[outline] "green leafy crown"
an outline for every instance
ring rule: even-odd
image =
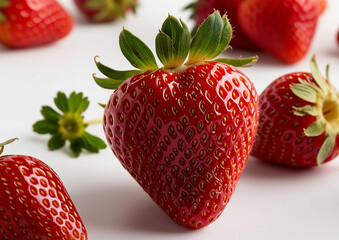
[[[216,11],[201,24],[193,38],[191,38],[191,34],[186,24],[182,21],[170,15],[165,20],[155,39],[156,53],[160,61],[164,66],[164,70],[177,71],[181,71],[186,68],[193,65],[197,65],[212,61],[225,63],[235,66],[242,66],[247,65],[256,61],[257,57],[241,59],[217,58],[228,46],[232,37],[232,28],[228,20],[226,15],[222,16]],[[159,68],[152,52],[147,45],[129,31],[124,28],[120,34],[119,39],[120,49],[130,64],[136,68],[135,70],[121,71],[110,68],[100,63],[96,55],[95,62],[100,72],[104,74],[107,78],[99,78],[93,73],[93,78],[99,86],[109,89],[115,89],[124,81],[130,77],[145,72],[153,71]]]
[[[334,150],[336,139],[339,135],[339,93],[337,93],[329,78],[329,65],[327,65],[326,74],[327,82],[322,76],[316,61],[315,55],[313,55],[311,62],[311,71],[314,82],[312,82],[299,78],[299,83],[292,84],[290,88],[295,95],[309,103],[302,107],[294,107],[293,111],[295,115],[302,117],[306,115],[316,116],[316,121],[312,122],[304,131],[305,136],[310,137],[316,137],[324,134],[325,138],[319,151],[317,157],[317,162],[319,166],[327,159]]]
[[[86,96],[84,98],[82,93],[78,93],[72,92],[68,99],[64,92],[58,92],[56,97],[54,99],[55,106],[62,112],[58,112],[48,106],[42,106],[41,113],[44,119],[36,122],[33,126],[34,131],[40,134],[48,134],[52,135],[48,143],[49,150],[54,150],[59,149],[64,146],[66,141],[70,141],[70,148],[76,158],[81,153],[82,149],[86,149],[87,151],[96,153],[101,149],[106,148],[106,144],[99,138],[85,131],[89,123],[84,121],[84,116],[82,115],[89,106],[89,102]]]
[[[134,12],[136,11],[136,7],[137,5],[136,0],[118,0],[120,1],[112,0],[86,0],[85,3],[85,7],[87,10],[96,11],[96,13],[93,20],[96,21],[104,21],[117,18],[119,17],[124,18],[127,10],[130,9]]]

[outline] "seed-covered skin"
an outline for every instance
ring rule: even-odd
[[[79,239],[83,240],[87,240],[86,230],[79,216],[71,199],[60,180],[52,169],[38,159],[32,157],[20,155],[0,156],[0,239],[9,239],[16,240],[27,239],[54,240],[58,239],[63,240]]]
[[[11,2],[9,7],[1,9],[0,10],[6,17],[6,21],[0,22],[0,42],[9,47],[18,48],[41,45],[55,41],[64,37],[71,31],[73,25],[73,21],[71,17],[57,1],[53,0],[18,0],[16,1],[9,1]]]
[[[202,228],[217,219],[224,209],[231,196],[243,170],[249,154],[256,131],[258,119],[258,96],[252,84],[246,76],[233,67],[220,63],[210,63],[191,67],[180,73],[173,73],[160,69],[154,72],[137,75],[125,81],[112,95],[105,110],[104,121],[104,128],[108,142],[113,151],[122,164],[149,195],[171,218],[181,225],[191,228]]]
[[[317,166],[316,156],[325,139],[325,133],[315,137],[309,137],[305,136],[304,131],[310,124],[316,120],[316,117],[310,115],[302,116],[298,116],[293,113],[293,107],[302,107],[306,105],[313,105],[308,102],[298,97],[291,92],[290,88],[291,84],[299,83],[299,78],[315,83],[311,73],[294,73],[282,76],[276,80],[261,93],[259,100],[259,124],[256,137],[251,154],[252,155],[266,161],[290,166],[303,167],[310,167]],[[333,152],[327,158],[324,163],[336,157],[339,153],[338,147],[339,141],[339,137],[337,136]]]
[[[316,29],[318,18],[320,14],[320,10],[319,1],[313,0],[255,0],[242,1],[238,8],[238,18],[240,26],[246,35],[256,44],[262,49],[269,52],[274,56],[286,63],[294,63],[300,61],[307,53],[312,41]]]

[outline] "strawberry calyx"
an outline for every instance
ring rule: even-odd
[[[217,58],[228,46],[232,37],[232,28],[228,20],[226,15],[221,16],[219,11],[215,11],[201,24],[193,38],[191,38],[191,34],[186,25],[183,21],[169,15],[162,25],[155,39],[156,54],[163,65],[162,69],[165,71],[177,72],[181,72],[189,67],[212,62],[220,62],[235,66],[245,66],[257,61],[257,57],[253,57],[241,59]],[[139,70],[119,71],[108,67],[100,63],[96,55],[95,62],[100,72],[109,78],[99,78],[93,73],[93,78],[99,86],[109,89],[116,89],[120,84],[131,76],[145,72],[151,72],[159,69],[155,58],[149,47],[137,37],[127,30],[124,27],[119,37],[119,43],[121,51],[131,65]]]
[[[317,164],[320,165],[329,157],[333,150],[335,145],[336,137],[339,136],[339,96],[329,79],[329,65],[327,65],[326,72],[326,77],[327,81],[322,77],[316,61],[315,54],[311,61],[311,72],[315,83],[299,79],[299,83],[293,84],[291,85],[291,89],[294,94],[305,101],[311,103],[302,107],[294,107],[293,111],[295,115],[300,116],[310,115],[315,116],[317,120],[310,124],[304,131],[305,136],[312,137],[320,136],[321,134],[325,134],[325,139],[321,146],[317,156]]]
[[[7,145],[15,141],[16,140],[18,140],[18,138],[13,138],[11,139],[10,139],[4,142],[0,143],[0,154],[2,154],[4,149],[5,145]]]
[[[86,0],[84,6],[85,9],[90,11],[94,11],[96,12],[92,18],[93,21],[101,22],[102,21],[112,20],[117,18],[119,17],[124,18],[127,10],[131,9],[134,13],[136,9],[136,4],[137,4],[135,0]]]
[[[1,10],[2,9],[6,8],[10,6],[10,1],[8,0],[0,0],[0,23],[6,20],[6,17]]]
[[[85,122],[83,114],[89,105],[88,97],[83,97],[83,93],[78,93],[72,92],[68,98],[63,92],[58,92],[56,97],[54,99],[55,106],[62,112],[58,112],[49,106],[42,106],[41,113],[45,119],[36,122],[33,126],[33,130],[39,134],[50,134],[51,138],[48,142],[48,146],[50,150],[55,150],[59,149],[65,145],[66,141],[70,141],[70,148],[74,156],[78,157],[83,149],[86,149],[87,151],[96,153],[101,149],[107,148],[105,142],[97,137],[92,135],[85,130],[90,123],[91,122]]]

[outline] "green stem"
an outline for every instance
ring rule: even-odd
[[[84,121],[84,124],[88,125],[99,124],[103,122],[103,120],[101,119],[93,119],[95,120]]]

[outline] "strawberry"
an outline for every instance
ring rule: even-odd
[[[319,2],[320,10],[320,14],[323,14],[327,8],[327,0],[318,0]]]
[[[8,155],[0,157],[0,239],[16,240],[19,239],[42,239],[51,240],[53,239],[64,240],[76,239],[87,240],[87,235],[85,227],[70,197],[57,174],[47,165],[41,161],[33,157],[25,155]],[[11,140],[0,144],[1,150],[3,150],[3,146],[14,140]]]
[[[132,11],[135,12],[137,3],[137,0],[80,0],[74,0],[79,10],[90,20],[94,22],[102,22],[113,21],[117,19],[117,18],[121,18],[125,17],[126,12]]]
[[[267,87],[260,96],[260,114],[258,130],[256,138],[251,155],[266,161],[297,167],[311,167],[320,165],[333,159],[339,154],[339,96],[330,82],[327,73],[327,80],[322,77],[320,73],[314,57],[311,62],[311,73],[305,72],[290,73],[280,77]]]
[[[257,58],[241,59],[215,59],[227,46],[231,38],[232,30],[226,16],[221,17],[217,10],[201,25],[192,41],[187,26],[182,22],[171,16],[165,20],[156,39],[156,52],[164,67],[159,68],[152,52],[141,40],[124,28],[119,39],[121,51],[129,61],[137,70],[118,71],[104,65],[95,58],[98,69],[109,78],[99,78],[93,75],[97,83],[104,88],[115,89],[105,108],[103,127],[110,147],[123,166],[164,212],[177,223],[188,228],[201,228],[216,220],[220,215],[229,201],[246,163],[256,132],[258,117],[258,97],[255,89],[249,78],[229,64],[240,65],[252,62]]]
[[[234,30],[234,36],[232,40],[232,46],[237,48],[251,50],[256,50],[258,49],[257,45],[252,42],[244,33],[240,26],[239,22],[237,19],[237,10],[239,5],[242,0],[197,0],[185,8],[190,8],[194,11],[192,17],[195,21],[198,27],[214,10],[218,10],[222,13],[226,13],[232,26]]]
[[[283,1],[279,0],[244,0],[239,4],[238,11],[238,20],[242,29],[248,37],[260,47],[285,63],[295,63],[299,61],[305,56],[309,49],[316,29],[320,12],[320,8],[318,0],[287,0]]]
[[[71,17],[61,5],[55,0],[0,0],[0,43],[13,48],[22,48],[35,46],[53,42],[64,37],[69,34],[73,26],[73,21]]]
[[[98,123],[95,121],[88,122],[84,120],[83,114],[89,106],[88,98],[83,96],[83,93],[78,93],[72,92],[68,98],[64,93],[59,91],[54,99],[54,103],[60,111],[55,110],[49,106],[42,106],[41,113],[44,119],[37,121],[33,126],[33,130],[39,134],[50,134],[51,138],[48,142],[48,146],[50,150],[56,150],[62,148],[66,142],[70,142],[70,149],[75,157],[78,157],[83,149],[85,149],[90,152],[96,153],[101,149],[106,148],[106,144],[99,138],[85,131],[89,124]]]

